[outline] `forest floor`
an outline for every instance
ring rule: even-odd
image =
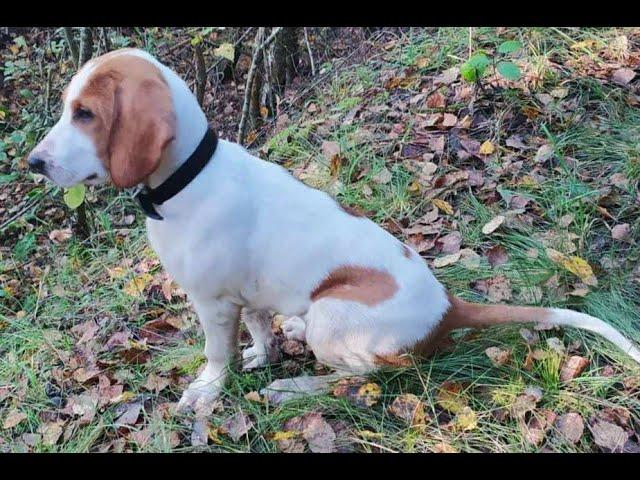
[[[80,238],[71,230],[75,216],[62,201],[64,192],[26,170],[25,156],[57,118],[61,88],[74,72],[60,31],[40,30],[0,37],[0,451],[76,452],[97,451],[166,451],[553,452],[640,451],[640,367],[603,338],[571,329],[540,331],[515,326],[456,332],[449,344],[428,361],[343,382],[330,393],[273,406],[257,393],[276,378],[325,372],[303,343],[280,342],[282,362],[254,372],[233,371],[223,396],[212,411],[178,415],[173,409],[183,390],[203,366],[203,335],[183,291],[167,276],[145,239],[144,217],[128,192],[117,192],[110,186],[88,188],[85,201],[93,226],[89,239]],[[310,77],[307,66],[281,103],[282,108],[257,131],[249,132],[250,149],[266,160],[282,164],[303,181],[360,210],[417,250],[450,291],[469,300],[572,308],[604,319],[640,344],[640,75],[640,29],[557,29],[435,28],[374,32],[369,38],[356,28],[326,40],[329,50],[312,41],[318,64],[318,75]],[[186,33],[149,28],[110,38],[115,47],[129,45],[148,49],[189,80],[194,78],[189,42],[178,48]],[[212,84],[205,98],[205,111],[222,138],[235,139],[248,56],[230,80]],[[496,76],[491,65],[478,86],[463,80],[459,68],[479,48],[517,63],[522,75],[516,82]],[[497,45],[516,39],[523,48],[499,55]],[[251,340],[243,330],[240,341],[243,347]],[[281,337],[277,316],[272,329]]]

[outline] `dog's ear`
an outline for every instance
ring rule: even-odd
[[[160,78],[138,77],[129,78],[125,75],[115,90],[113,122],[109,142],[109,169],[113,183],[120,188],[131,187],[141,182],[158,167],[164,149],[175,136],[175,116],[169,88]]]

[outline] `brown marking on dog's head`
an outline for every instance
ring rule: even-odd
[[[164,149],[175,136],[175,116],[170,91],[159,69],[149,61],[133,55],[119,54],[107,54],[98,58],[98,62],[80,93],[71,104],[73,122],[93,140],[99,157],[109,171],[113,182],[120,189],[138,184],[158,167]]]
[[[372,306],[376,305],[392,297],[398,291],[398,286],[394,277],[387,272],[373,268],[348,265],[344,265],[332,271],[311,293],[311,300],[315,301],[321,298],[328,297],[357,302]]]

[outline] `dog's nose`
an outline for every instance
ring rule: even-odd
[[[45,169],[45,161],[40,158],[41,157],[35,156],[33,156],[28,159],[28,164],[31,171],[38,173],[43,173]]]

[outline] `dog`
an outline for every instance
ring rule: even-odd
[[[405,366],[412,356],[426,357],[452,329],[529,321],[541,327],[570,326],[601,334],[640,363],[640,351],[616,329],[599,319],[573,310],[469,303],[450,294],[434,276],[421,256],[369,219],[339,204],[332,197],[295,179],[286,169],[255,157],[238,144],[216,138],[210,132],[207,120],[191,90],[175,72],[141,49],[121,49],[96,58],[83,65],[64,90],[62,116],[28,157],[28,166],[61,187],[111,182],[120,189],[143,185],[141,205],[149,217],[145,222],[149,241],[167,271],[189,295],[205,334],[206,367],[182,394],[178,407],[185,410],[214,400],[222,390],[228,366],[237,359],[239,322],[242,318],[254,342],[242,354],[245,369],[261,367],[277,358],[269,311],[287,316],[282,326],[286,338],[306,341],[319,362],[334,368],[339,375],[365,374],[386,366]],[[296,388],[295,379],[290,379],[289,388]]]

